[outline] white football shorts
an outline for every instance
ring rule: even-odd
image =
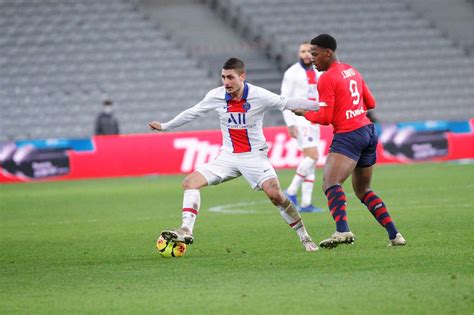
[[[317,147],[317,145],[320,139],[320,128],[319,124],[312,124],[308,125],[295,125],[298,131],[297,142],[300,149],[303,149],[313,147]]]
[[[268,158],[267,151],[242,153],[237,154],[221,151],[215,159],[198,167],[196,170],[205,177],[209,185],[217,185],[224,182],[238,177],[242,175],[254,190],[261,190],[262,183],[271,178],[277,178],[277,175]]]

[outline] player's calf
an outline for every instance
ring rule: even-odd
[[[361,201],[368,209],[374,217],[387,231],[390,240],[395,239],[399,233],[390,215],[387,210],[386,206],[382,200],[382,199],[377,196],[373,191],[368,191],[361,199]]]
[[[336,231],[341,232],[350,232],[350,230],[347,221],[346,207],[347,201],[346,196],[343,189],[341,185],[333,185],[326,190],[325,193],[328,200],[328,205],[331,214],[336,224]]]
[[[296,232],[299,237],[301,242],[307,251],[316,251],[318,248],[316,244],[312,241],[305,227],[302,219],[298,211],[293,203],[292,204],[287,198],[284,203],[280,207],[279,205],[280,214],[285,222]]]

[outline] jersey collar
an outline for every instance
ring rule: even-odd
[[[328,70],[332,68],[337,66],[338,65],[342,63],[340,61],[336,61],[332,64],[331,65],[328,69]]]
[[[241,99],[245,101],[247,100],[249,88],[247,83],[245,81],[244,83],[244,91]],[[225,94],[225,98],[226,102],[228,102],[232,100],[232,96],[226,92]]]
[[[301,66],[305,71],[310,70],[314,70],[314,67],[312,65],[308,66],[306,66],[300,59],[299,63]]]

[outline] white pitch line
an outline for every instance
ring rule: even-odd
[[[234,203],[221,205],[216,206],[208,208],[208,211],[216,213],[233,214],[253,214],[265,212],[270,212],[270,210],[274,211],[273,209],[267,210],[247,210],[241,209],[251,206],[261,205],[265,204],[272,208],[268,200],[263,200],[261,201],[254,201]]]
[[[269,205],[267,199],[262,201],[255,201],[234,203],[221,205],[216,206],[208,208],[208,212],[227,214],[255,214],[265,212],[274,212],[271,205]],[[419,203],[415,201],[405,203],[402,208],[418,209],[433,208],[434,206],[433,204],[429,204]],[[439,203],[435,205],[439,207],[445,206],[463,208],[470,208],[474,205],[464,203],[458,204],[452,204],[448,203],[448,200],[445,200],[447,204]],[[268,210],[261,209],[257,210],[249,210],[241,209],[251,206],[263,205],[264,204],[269,206]],[[366,210],[362,208],[360,209],[349,209],[349,211],[359,211]]]

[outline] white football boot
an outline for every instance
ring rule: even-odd
[[[303,238],[302,240],[301,238],[301,243],[302,243],[306,251],[313,252],[313,251],[317,251],[319,249],[317,245],[310,239],[312,238]]]
[[[178,242],[182,242],[186,244],[192,244],[194,240],[193,236],[190,232],[188,228],[184,227],[182,227],[177,230],[164,230],[160,233],[166,240],[170,240]]]
[[[394,239],[390,239],[389,242],[388,246],[402,246],[406,245],[406,241],[402,235],[401,233],[397,233],[395,238]]]
[[[351,232],[339,232],[337,231],[331,235],[331,237],[320,242],[319,245],[320,247],[325,248],[331,249],[336,247],[340,244],[353,244],[355,240],[355,235]]]

